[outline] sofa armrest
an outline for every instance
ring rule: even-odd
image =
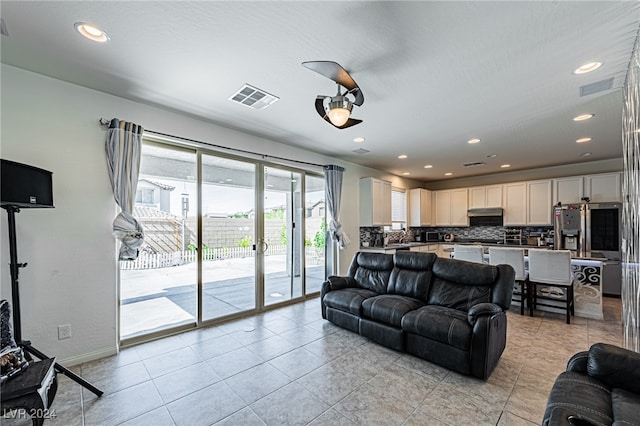
[[[595,343],[589,350],[589,354],[587,364],[587,373],[589,376],[599,380],[609,386],[626,390],[635,393],[640,394],[640,353],[629,350],[613,345],[602,343]]]
[[[320,294],[321,310],[322,318],[327,320],[326,313],[326,306],[324,303],[324,296],[331,291],[352,287],[358,287],[358,282],[351,277],[347,276],[329,276],[326,281],[322,283]]]
[[[578,373],[587,374],[587,363],[589,356],[589,351],[582,351],[575,354],[570,358],[568,362],[566,371],[576,372]]]
[[[471,325],[475,324],[478,319],[482,316],[490,316],[499,313],[503,312],[502,308],[496,304],[492,303],[480,303],[471,307],[468,312],[468,320]]]
[[[327,278],[328,288],[329,291],[337,290],[350,287],[359,287],[357,281],[351,277],[347,276],[330,276]]]

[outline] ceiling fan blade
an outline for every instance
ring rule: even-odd
[[[350,91],[358,87],[358,86],[348,72],[341,66],[337,63],[332,61],[308,61],[302,63],[303,66],[324,76],[341,85]]]
[[[303,66],[324,76],[346,88],[355,98],[353,104],[359,106],[363,104],[364,100],[364,96],[362,91],[347,71],[337,63],[332,61],[309,61],[301,63]]]
[[[355,105],[360,106],[362,105],[364,101],[364,97],[362,92],[359,87],[357,87],[353,90],[349,92],[355,96],[355,99],[353,103]]]

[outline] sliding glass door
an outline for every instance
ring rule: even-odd
[[[224,156],[205,150],[155,142],[145,141],[142,148],[141,167],[134,214],[145,230],[145,242],[136,261],[120,261],[120,339],[126,341],[144,340],[184,328],[204,325],[223,318],[237,317],[318,292],[324,277],[324,244],[326,231],[324,178],[303,171],[240,158]]]
[[[264,276],[264,302],[265,306],[302,296],[304,257],[303,223],[302,216],[303,211],[302,200],[302,177],[301,173],[274,167],[264,167],[264,245],[263,254]]]
[[[196,150],[144,143],[142,149],[140,172],[133,215],[141,224],[145,232],[145,242],[136,261],[120,261],[120,336],[122,340],[135,338],[140,336],[160,333],[164,330],[195,324],[197,316],[197,290],[198,270],[197,254],[195,249],[198,237],[196,224],[197,174]]]
[[[256,234],[255,202],[256,196],[255,184],[256,174],[256,165],[249,162],[235,160],[202,153],[202,320],[205,321],[256,309],[256,252],[255,248]]]

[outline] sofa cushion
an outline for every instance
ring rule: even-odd
[[[396,294],[411,297],[422,301],[426,301],[427,296],[432,274],[431,270],[437,256],[432,253],[425,253],[405,251],[399,251],[394,256],[394,267],[391,273],[387,290],[387,294]]]
[[[346,288],[339,290],[330,292],[325,295],[323,300],[326,306],[360,316],[362,315],[362,302],[366,299],[377,295],[377,293],[368,289],[356,288]]]
[[[591,421],[597,424],[609,424],[613,422],[612,402],[611,393],[608,387],[598,380],[583,374],[570,371],[562,372],[557,378],[549,395],[544,416],[544,420],[559,416],[554,411],[559,408],[561,413],[569,412],[574,415]],[[566,418],[564,423],[554,423],[563,419],[555,419],[548,424],[566,424]]]
[[[408,312],[418,308],[425,304],[418,300],[409,297],[397,295],[380,295],[366,299],[362,303],[362,311],[363,317],[371,319],[382,323],[400,328],[402,317]]]
[[[611,393],[614,424],[628,425],[639,424],[640,420],[639,414],[640,412],[640,395],[618,388],[614,388]]]
[[[402,318],[401,327],[405,332],[419,335],[435,341],[449,345],[461,350],[468,351],[470,348],[473,329],[467,319],[466,313],[458,310],[436,305],[428,305],[409,312]]]
[[[380,294],[386,293],[390,275],[393,268],[393,254],[358,252],[354,258],[349,268],[348,275],[354,278],[360,287],[368,289]]]

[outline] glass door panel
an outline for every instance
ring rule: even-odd
[[[202,154],[202,251],[203,255],[202,268],[202,320],[204,321],[244,311],[256,309],[256,253],[254,244],[256,238],[255,215],[255,180],[256,166],[251,163]]]
[[[303,225],[302,215],[304,210],[302,203],[302,174],[274,167],[264,167],[264,243],[262,244],[263,258],[264,305],[266,306],[302,296],[303,280],[303,254],[304,242],[302,233]]]
[[[189,208],[189,200],[196,200],[197,167],[195,151],[150,143],[143,143],[141,157],[140,172],[133,215],[141,224],[145,232],[145,241],[140,250],[139,257],[134,261],[120,261],[120,339],[124,340],[169,329],[196,322],[197,296],[197,259],[192,243],[197,240],[196,211]],[[185,197],[187,201],[185,210]]]
[[[306,294],[316,293],[320,291],[322,283],[325,279],[325,243],[327,234],[326,213],[324,178],[307,174],[305,181],[305,262],[305,286]]]

